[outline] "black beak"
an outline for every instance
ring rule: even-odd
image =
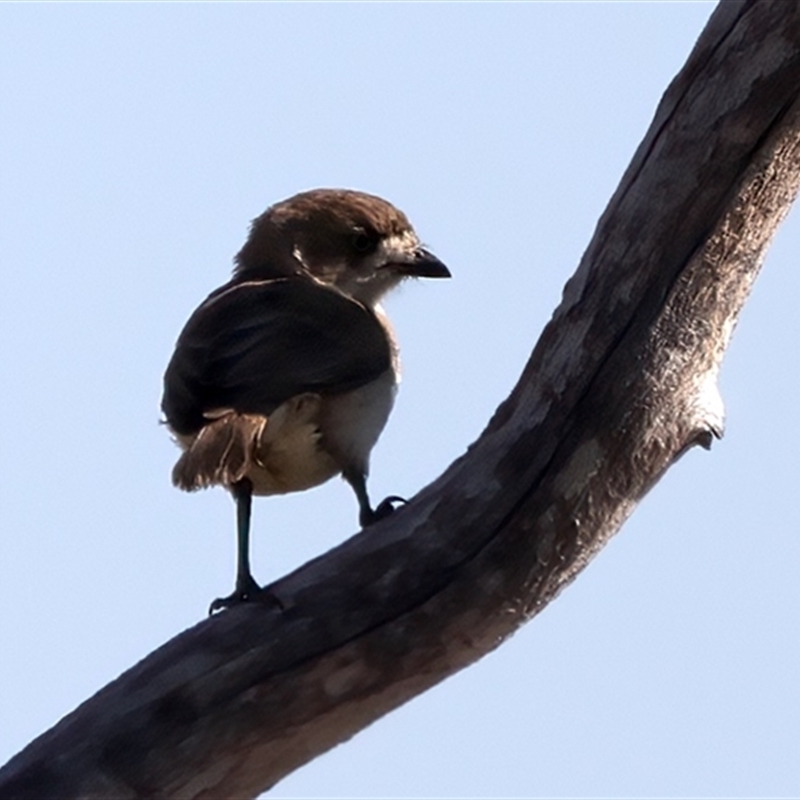
[[[448,278],[452,276],[446,265],[428,251],[422,248],[417,248],[414,253],[413,260],[401,263],[395,262],[391,264],[391,269],[398,274],[405,276],[415,277],[436,278]]]

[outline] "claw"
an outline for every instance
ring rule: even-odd
[[[263,590],[254,580],[251,575],[247,574],[242,580],[237,579],[236,590],[228,596],[217,598],[209,605],[209,616],[213,615],[214,613],[253,599]]]
[[[409,501],[399,496],[389,496],[379,503],[375,509],[370,509],[367,514],[362,514],[361,523],[364,526],[370,525],[391,515],[395,510],[395,503],[404,504]]]
[[[281,610],[285,609],[277,596],[272,593],[268,588],[262,588],[251,578],[242,586],[237,586],[236,590],[228,596],[215,599],[209,606],[209,616],[228,608],[247,602],[268,603],[275,606]]]

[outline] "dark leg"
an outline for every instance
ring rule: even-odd
[[[252,483],[246,478],[233,485],[233,495],[236,503],[237,521],[237,558],[236,591],[245,600],[249,594],[260,589],[251,575],[249,560],[249,541],[252,499]]]
[[[235,591],[229,596],[215,599],[210,605],[209,614],[251,599],[262,591],[251,575],[249,561],[249,535],[252,499],[252,483],[246,478],[239,481],[230,488],[236,504],[237,518],[237,563],[236,586]]]
[[[366,487],[366,476],[362,471],[348,470],[343,472],[343,477],[352,487],[356,495],[359,505],[359,523],[363,528],[390,515],[394,510],[394,503],[404,503],[408,501],[398,496],[390,496],[384,499],[374,510],[371,506]]]

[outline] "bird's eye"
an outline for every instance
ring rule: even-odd
[[[365,253],[373,249],[374,249],[374,239],[365,230],[357,230],[354,235],[352,241],[353,246],[358,252]]]

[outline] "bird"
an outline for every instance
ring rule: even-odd
[[[390,415],[399,381],[399,350],[393,330],[379,300],[406,278],[450,278],[450,270],[423,245],[405,214],[381,197],[350,189],[313,189],[276,203],[252,221],[246,242],[235,257],[232,278],[209,295],[190,316],[178,338],[165,373],[161,407],[166,425],[182,451],[171,476],[177,488],[190,491],[219,485],[230,491],[236,505],[237,563],[234,593],[211,602],[209,614],[261,597],[266,593],[252,577],[249,558],[252,497],[304,491],[339,475],[353,488],[359,507],[359,523],[363,528],[392,513],[402,498],[390,496],[373,508],[367,490],[370,454]]]

